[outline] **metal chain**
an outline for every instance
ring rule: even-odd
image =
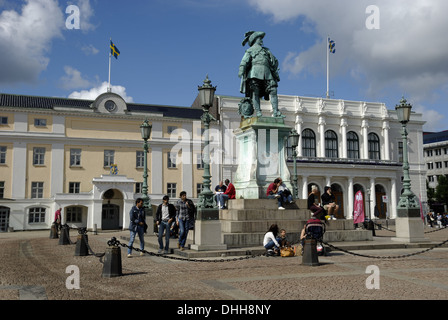
[[[150,255],[153,256],[169,259],[175,260],[195,262],[214,262],[212,263],[221,262],[231,262],[245,260],[262,256],[265,254],[253,255],[249,255],[242,257],[230,259],[194,259],[188,258],[178,257],[162,254],[151,252],[130,246],[123,243],[122,243],[114,237],[106,243],[110,246],[121,246],[127,248],[129,248],[138,252],[142,252]]]
[[[438,247],[442,246],[446,243],[448,243],[448,239],[444,241],[431,247],[421,251],[404,255],[392,256],[375,256],[367,255],[351,252],[342,248],[339,248],[330,244],[326,242],[322,241],[322,243],[336,250],[339,250],[352,255],[364,257],[368,258],[383,259],[395,259],[404,258],[416,255],[425,253]]]

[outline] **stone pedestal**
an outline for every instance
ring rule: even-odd
[[[198,207],[197,219],[195,224],[194,237],[194,243],[189,247],[193,250],[201,251],[212,250],[227,250],[227,245],[222,243],[221,228],[221,222],[219,219],[219,209],[207,208],[203,209]]]
[[[411,243],[426,242],[431,241],[424,237],[424,224],[421,218],[411,217],[397,217],[395,221],[396,229],[396,237],[391,239],[395,241]]]
[[[286,186],[291,190],[290,175],[286,160],[285,141],[293,128],[286,126],[282,117],[255,117],[242,120],[239,128],[234,131],[238,144],[238,166],[234,183],[236,191],[236,199],[257,199],[266,198],[266,192],[267,188],[276,178],[281,177]]]

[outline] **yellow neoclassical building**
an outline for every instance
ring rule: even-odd
[[[140,131],[140,126],[146,118],[152,126],[147,163],[148,167],[148,190],[152,205],[158,205],[165,194],[176,199],[181,191],[186,191],[189,198],[196,198],[202,187],[203,164],[201,160],[201,138],[203,131],[200,118],[203,112],[201,108],[174,107],[126,103],[119,95],[110,92],[100,95],[95,101],[5,94],[0,95],[0,231],[44,229],[49,228],[54,220],[54,212],[61,207],[63,221],[73,227],[85,226],[89,228],[108,229],[126,228],[128,224],[128,213],[137,197],[141,196],[144,164],[143,140]],[[113,164],[118,171],[110,171]]]

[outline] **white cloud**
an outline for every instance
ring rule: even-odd
[[[336,41],[336,54],[331,56],[331,68],[332,76],[350,76],[354,80],[364,85],[366,98],[375,98],[384,97],[386,93],[400,96],[405,92],[408,100],[415,101],[425,113],[424,118],[429,122],[425,127],[435,126],[442,127],[440,119],[445,119],[441,113],[421,106],[436,102],[439,97],[437,91],[445,91],[448,81],[448,60],[445,55],[448,50],[448,42],[444,40],[448,29],[448,20],[445,15],[448,10],[448,0],[415,0],[411,3],[407,0],[377,0],[373,2],[365,0],[323,0],[319,1],[307,0],[247,0],[251,5],[259,11],[272,17],[274,23],[282,23],[300,17],[304,18],[302,30],[312,29],[321,38],[320,42],[301,52],[289,52],[282,64],[282,70],[293,75],[306,74],[322,76],[326,71],[326,54],[325,50],[327,35]],[[370,14],[366,14],[366,8],[373,3],[379,8],[380,18],[380,30],[369,30],[366,26],[366,21]]]
[[[91,20],[94,15],[94,11],[91,5],[89,0],[78,0],[76,3],[80,10],[80,27],[83,32],[94,30],[96,27],[95,25],[91,23]]]
[[[40,72],[46,69],[49,62],[48,54],[53,39],[62,37],[61,31],[64,26],[64,17],[60,8],[59,9],[57,0],[26,0],[20,13],[14,10],[4,10],[0,15],[0,61],[0,83],[31,82],[36,81]]]
[[[64,69],[66,75],[62,77],[61,78],[61,87],[65,89],[85,88],[90,86],[91,84],[89,80],[83,78],[80,71],[69,66],[65,66]]]
[[[99,50],[91,44],[90,45],[86,45],[82,47],[82,51],[87,55],[95,55],[99,53]]]
[[[76,91],[70,94],[68,97],[69,98],[77,99],[94,100],[100,95],[106,92],[107,92],[108,82],[103,82],[103,83],[96,87],[89,89],[91,90],[86,90]],[[120,95],[126,102],[130,103],[134,102],[132,97],[127,95],[125,87],[121,86],[112,85],[111,87],[111,91],[116,94]]]

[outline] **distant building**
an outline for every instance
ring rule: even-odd
[[[143,176],[143,141],[140,134],[140,126],[146,117],[152,126],[148,158],[148,192],[153,205],[159,204],[165,193],[176,199],[181,191],[187,191],[187,196],[196,200],[203,183],[202,138],[204,131],[200,119],[203,112],[196,100],[191,107],[176,107],[145,104],[127,103],[115,93],[104,93],[93,101],[72,99],[0,94],[0,231],[48,229],[54,220],[54,213],[58,208],[62,208],[62,220],[71,226],[104,229],[127,228],[129,211],[137,197],[141,196]],[[306,199],[313,183],[323,190],[326,185],[331,185],[341,207],[339,218],[352,219],[354,196],[359,189],[366,195],[371,190],[371,201],[366,201],[366,216],[395,218],[397,205],[402,186],[402,154],[401,125],[396,118],[395,110],[388,110],[384,104],[280,95],[279,108],[286,117],[284,122],[301,133],[297,159],[299,196]],[[212,123],[210,132],[212,188],[226,178],[234,181],[238,161],[244,161],[244,155],[238,155],[233,131],[239,127],[241,119],[237,107],[242,97],[218,96],[212,111],[218,121]],[[408,125],[410,170],[413,191],[426,203],[426,164],[423,155],[423,122],[420,114],[413,113]],[[262,109],[264,116],[271,116],[269,103],[263,102]],[[289,157],[288,167],[293,173],[293,162]]]
[[[424,159],[427,171],[427,175],[428,187],[434,189],[437,187],[438,181],[438,177],[442,175],[448,176],[448,131],[443,131],[441,132],[424,132],[423,138],[424,144]]]

